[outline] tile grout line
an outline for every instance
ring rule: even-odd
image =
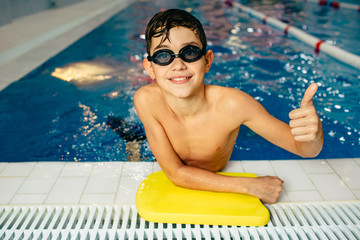
[[[322,201],[326,201],[325,198],[315,183],[310,177],[309,175],[311,175],[311,173],[308,174],[310,180],[314,186],[316,190],[321,197],[322,199]],[[317,173],[318,175],[325,174],[334,174],[332,173]]]
[[[48,192],[46,193],[46,197],[43,201],[43,205],[44,204],[46,203],[48,199],[50,194],[54,188],[65,167],[67,163],[63,164],[63,165],[56,178],[56,179],[52,185],[52,186]]]
[[[359,189],[355,189],[349,188],[349,189],[353,195],[354,195],[357,200],[360,200],[360,197],[356,196],[358,195],[354,193],[354,191],[359,190],[360,190],[360,187]],[[359,164],[357,160],[359,160],[360,158],[352,158],[355,164],[359,165],[360,167],[360,161]]]
[[[85,189],[86,189],[89,183],[91,175],[93,174],[95,167],[95,163],[96,165],[95,161],[93,164],[92,162],[92,167],[91,171],[88,176],[86,176],[87,178],[86,183],[85,183],[81,193],[80,196],[79,200],[77,204],[80,204],[83,197],[85,193]]]
[[[119,197],[120,184],[123,177],[123,173],[125,166],[126,162],[122,162],[122,165],[120,175],[117,186],[114,197],[113,202],[115,205],[118,195]]]
[[[24,178],[23,182],[20,184],[10,199],[9,198],[8,204],[12,204],[11,203],[15,197],[15,196],[19,194],[19,191],[28,179],[31,174],[34,170],[38,163],[37,163],[35,164],[34,164],[32,168],[27,175],[28,176],[11,176],[14,178]]]
[[[332,168],[334,172],[339,178],[349,191],[351,191],[351,192],[355,197],[356,198],[357,198],[355,194],[353,193],[351,189],[346,182],[342,177],[336,170],[328,161],[328,159],[326,159],[326,161],[331,168],[331,170]],[[356,165],[356,161],[352,158],[351,158],[355,163]],[[341,160],[343,159],[339,159],[337,160]]]
[[[336,175],[339,179],[344,185],[346,190],[348,190],[353,195],[354,199],[358,199],[359,201],[359,198],[354,193],[351,188],[348,187],[348,186],[343,179],[339,176],[338,175],[337,173],[316,173],[311,175],[320,175],[324,176],[327,175],[331,176],[332,175]],[[326,200],[323,196],[319,190],[319,193],[322,197],[324,200],[322,201],[332,201],[330,200]]]
[[[272,169],[276,175],[277,177],[279,174],[277,170],[276,172],[276,168],[273,166],[272,161],[269,161],[270,165]],[[290,201],[289,197],[287,191],[288,193],[287,189],[283,188],[283,194],[285,194],[287,201]],[[283,180],[285,182],[282,178],[281,180]],[[285,161],[287,161],[286,159]]]
[[[301,162],[300,161],[302,160],[297,160],[299,164],[308,177],[309,180],[312,184],[314,188],[315,190],[316,188],[317,193],[318,193],[322,200],[322,201],[326,201],[324,196],[321,193],[321,192],[315,183],[310,176],[312,174],[307,171],[306,170]],[[322,161],[320,158],[319,161]],[[328,162],[327,164],[329,165]]]
[[[348,190],[352,193],[355,198],[355,199],[359,199],[356,195],[344,180],[337,172],[335,168],[328,162],[328,159],[318,159],[321,161],[325,161],[327,165],[331,168],[332,172],[333,173],[309,173],[304,170],[307,174],[308,176],[311,175],[331,175],[333,174],[337,176],[342,182],[346,188]],[[312,180],[310,177],[309,178],[316,189],[318,193],[319,193],[323,200],[323,201],[327,201],[323,195],[322,195],[317,186]],[[299,164],[303,167],[301,163]],[[340,160],[342,159],[337,159]]]
[[[5,161],[4,166],[0,171],[0,177],[1,175],[1,174],[4,170],[9,164],[10,163],[6,162]]]

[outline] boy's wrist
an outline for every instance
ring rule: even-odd
[[[236,181],[234,192],[238,193],[251,195],[251,187],[250,187],[252,180],[253,182],[255,178],[243,177],[236,177]]]

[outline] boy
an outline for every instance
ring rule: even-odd
[[[312,102],[312,98],[317,90],[317,85],[312,83],[306,91],[300,108],[289,113],[291,120],[289,125],[273,117],[254,99],[240,90],[236,89],[204,84],[204,76],[210,69],[214,56],[212,50],[206,50],[206,37],[201,24],[195,17],[183,10],[171,9],[155,15],[148,24],[146,31],[146,42],[148,57],[143,63],[146,70],[150,77],[157,81],[139,89],[134,96],[134,106],[144,126],[149,145],[161,168],[174,184],[182,187],[201,190],[224,192],[244,193],[257,197],[267,204],[276,202],[282,190],[282,180],[277,177],[269,176],[254,178],[245,178],[224,176],[215,173],[225,167],[229,160],[241,125],[244,124],[255,132],[274,144],[303,157],[315,157],[320,153],[323,143],[323,135],[321,123]]]

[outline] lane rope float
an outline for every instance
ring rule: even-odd
[[[297,28],[286,23],[282,22],[277,19],[267,16],[264,14],[241,4],[230,0],[226,0],[224,3],[231,7],[235,7],[246,13],[251,17],[254,17],[266,24],[281,30],[286,35],[294,37],[299,40],[314,48],[315,54],[320,54],[318,53],[323,52],[340,61],[358,69],[360,69],[360,58],[359,56],[332,45],[330,45],[322,40],[315,37]]]
[[[360,5],[353,4],[340,2],[336,1],[320,0],[303,0],[306,2],[311,2],[316,3],[321,6],[328,6],[337,10],[341,8],[345,8],[355,10],[359,12],[360,14]]]

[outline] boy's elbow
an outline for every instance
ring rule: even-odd
[[[181,179],[181,177],[179,176],[180,175],[174,172],[166,172],[167,177],[169,178],[172,183],[179,187],[183,187],[182,184],[183,186]]]
[[[189,187],[187,183],[186,182],[187,177],[184,175],[183,175],[181,167],[174,171],[166,171],[165,173],[171,182],[178,187],[188,188]]]
[[[317,157],[320,153],[321,151],[313,153],[306,153],[298,154],[300,157],[305,158],[313,158]]]
[[[187,188],[187,187],[184,183],[179,180],[181,179],[175,178],[170,178],[171,181],[175,186],[183,188]]]
[[[323,147],[323,143],[322,142],[317,144],[315,145],[317,146],[313,146],[302,151],[300,151],[300,153],[298,155],[303,158],[314,158],[318,156],[321,152]]]

